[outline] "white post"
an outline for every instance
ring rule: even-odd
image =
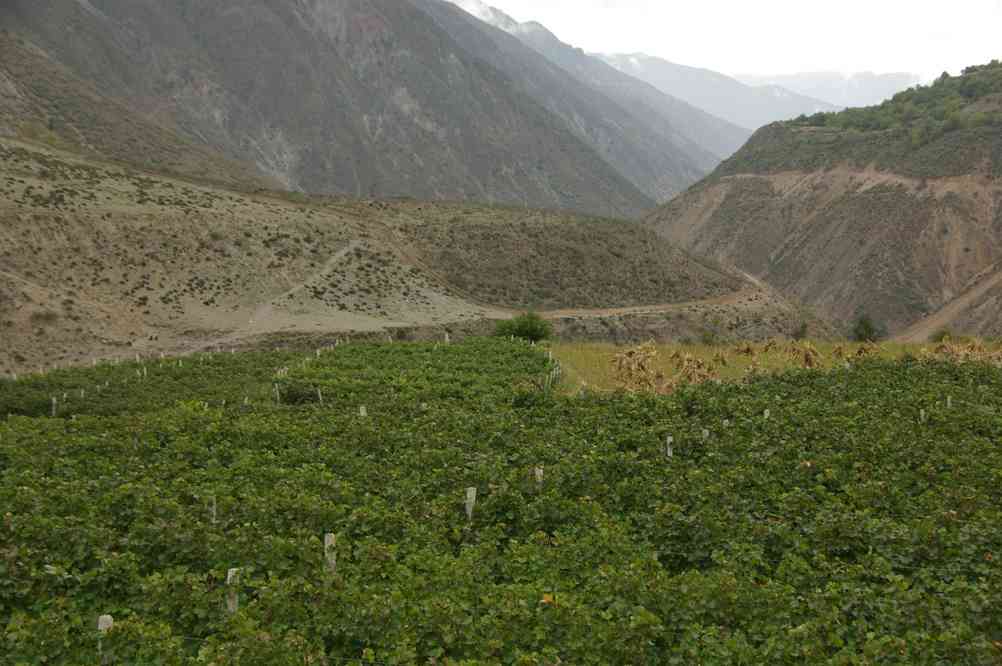
[[[336,543],[337,539],[335,534],[331,533],[326,533],[324,536],[324,555],[328,572],[332,574],[336,573],[337,564],[336,549]]]
[[[211,524],[215,525],[217,522],[217,501],[214,495],[210,497],[210,516]]]
[[[537,485],[541,486],[543,482],[544,474],[544,469],[538,466],[534,468],[534,475]]]
[[[273,383],[273,390],[276,404],[280,403],[280,393],[279,388],[277,383]]]
[[[97,628],[99,633],[98,642],[98,650],[100,662],[102,665],[107,663],[108,660],[103,652],[103,637],[114,627],[114,620],[112,616],[107,614],[103,615],[100,615],[97,622]]]
[[[466,488],[465,510],[469,521],[472,521],[472,518],[477,496],[477,489],[473,487]]]
[[[665,454],[667,458],[672,458],[674,453],[673,448],[674,440],[673,436],[669,435],[666,439],[665,448]]]
[[[952,396],[948,396],[947,399],[947,408],[948,410],[952,410],[953,406]]]
[[[231,614],[237,613],[239,609],[239,596],[238,587],[240,579],[240,568],[232,568],[228,570],[226,583],[228,588],[227,601],[227,611]]]
[[[362,418],[366,418],[368,415],[366,406],[363,405],[359,407],[359,416]]]
[[[51,417],[55,418],[57,411],[57,399],[54,395],[51,399]]]
[[[318,398],[320,404],[323,405],[324,401],[322,390],[318,388],[317,390],[317,394]]]
[[[764,412],[764,420],[768,421],[771,417],[771,410],[767,409]]]

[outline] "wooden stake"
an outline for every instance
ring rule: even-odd
[[[476,503],[477,491],[476,487],[470,487],[466,489],[465,510],[469,521],[472,521],[473,512]]]
[[[97,626],[99,634],[98,641],[98,650],[100,663],[104,666],[110,661],[111,655],[104,655],[103,642],[104,636],[114,627],[114,620],[112,616],[106,614],[98,617]]]
[[[230,568],[227,573],[227,579],[226,583],[228,588],[227,601],[227,611],[231,614],[237,613],[239,609],[239,594],[238,587],[240,580],[241,569],[237,568]]]
[[[54,395],[51,399],[51,417],[56,417],[57,411],[57,399]]]
[[[359,407],[359,416],[362,418],[366,418],[368,415],[366,406],[363,405]]]
[[[330,574],[335,574],[337,566],[336,546],[337,538],[335,533],[326,533],[324,536],[324,555],[327,569]]]
[[[543,482],[544,474],[544,469],[538,466],[534,468],[534,475],[537,485],[541,486]]]
[[[318,388],[317,390],[317,394],[318,398],[320,404],[323,405],[324,401],[322,390]]]
[[[673,448],[674,440],[673,436],[669,435],[666,439],[665,448],[665,454],[667,458],[672,458],[674,453]]]
[[[211,524],[215,525],[217,522],[217,503],[215,495],[210,496],[210,516]]]

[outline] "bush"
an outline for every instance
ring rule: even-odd
[[[955,337],[952,331],[948,328],[943,328],[934,333],[930,338],[930,342],[937,343],[941,343],[953,340]]]
[[[857,342],[876,342],[887,336],[887,332],[883,327],[876,324],[868,315],[863,314],[856,322],[852,330],[852,339]]]
[[[809,332],[809,326],[807,322],[802,322],[791,334],[791,336],[794,340],[799,341],[805,340],[808,336]]]
[[[502,337],[514,337],[533,342],[538,342],[549,338],[553,335],[552,324],[533,312],[529,312],[509,320],[499,322],[496,328],[496,335]]]

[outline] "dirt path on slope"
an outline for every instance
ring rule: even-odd
[[[916,343],[927,342],[932,335],[946,328],[969,307],[991,289],[1002,283],[1002,269],[997,271],[957,298],[953,300],[940,310],[911,326],[894,338],[894,341]]]

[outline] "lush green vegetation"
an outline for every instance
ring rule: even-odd
[[[506,663],[531,664],[801,664],[998,664],[1002,627],[1002,373],[985,365],[873,360],[827,372],[799,371],[737,383],[682,388],[671,396],[614,395],[563,397],[545,389],[553,365],[525,343],[486,338],[455,345],[346,346],[314,356],[222,354],[183,364],[115,365],[0,383],[5,412],[22,413],[0,422],[0,659],[7,664],[97,663],[100,613],[116,618],[100,647],[118,663],[313,664]],[[86,391],[51,419],[40,395]],[[336,568],[325,559],[324,536],[335,533]],[[470,520],[463,505],[470,487],[478,489]],[[225,610],[231,589],[239,595],[239,611]],[[241,568],[238,585],[225,585],[230,568]]]
[[[940,136],[959,129],[991,126],[1002,127],[1002,97],[994,98],[994,103],[983,108],[971,107],[976,102],[992,96],[1002,96],[1002,62],[997,60],[985,66],[975,66],[965,69],[961,76],[953,77],[946,72],[930,86],[919,86],[899,93],[883,104],[873,107],[848,109],[837,113],[819,113],[812,116],[802,116],[793,123],[807,126],[868,131],[907,129],[911,132],[912,141],[916,146],[923,145]]]
[[[499,322],[496,327],[496,335],[503,337],[513,337],[532,342],[539,342],[550,338],[553,334],[553,325],[536,313],[530,312],[510,319]]]
[[[822,113],[768,126],[758,131],[747,144],[715,172],[716,177],[745,173],[769,173],[786,170],[818,170],[845,164],[863,168],[871,166],[910,176],[924,178],[956,176],[987,167],[994,176],[1002,176],[1002,63],[996,61],[987,65],[969,68],[960,76],[952,77],[945,74],[930,86],[921,86],[902,92],[880,106],[849,109],[836,113]]]

